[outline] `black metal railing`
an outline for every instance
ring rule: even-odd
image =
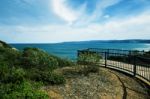
[[[95,63],[101,66],[104,66],[109,68],[116,69],[120,71],[128,73],[136,77],[138,76],[143,78],[149,82],[150,82],[150,58],[146,57],[145,58],[145,53],[147,52],[143,51],[131,50],[126,50],[110,49],[106,49],[92,48],[88,48],[90,49],[78,50],[78,56],[79,58],[81,54],[84,55],[84,54],[88,54],[91,53],[89,54],[95,53],[101,56],[103,58],[101,59],[100,59],[98,63]],[[84,63],[83,61],[82,63]]]

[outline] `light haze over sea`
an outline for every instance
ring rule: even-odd
[[[77,54],[77,50],[85,49],[90,48],[96,48],[111,49],[115,49],[132,50],[146,50],[146,51],[150,50],[150,44],[148,43],[120,43],[104,42],[94,41],[96,42],[90,41],[86,42],[71,42],[63,43],[47,44],[49,43],[45,44],[10,44],[14,47],[21,50],[26,47],[34,47],[42,49],[51,54],[53,54],[64,58],[68,58],[74,60],[76,59]]]

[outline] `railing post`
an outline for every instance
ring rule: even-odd
[[[135,77],[136,75],[136,56],[134,55],[133,59],[134,57],[134,68],[133,71]]]
[[[107,52],[105,52],[105,67],[107,67]]]

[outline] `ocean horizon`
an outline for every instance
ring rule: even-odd
[[[67,58],[73,60],[75,60],[77,55],[77,50],[80,50],[90,48],[95,48],[110,49],[114,49],[131,50],[140,50],[149,51],[150,49],[150,43],[146,43],[132,42],[110,42],[94,41],[83,41],[79,42],[70,42],[54,43],[32,43],[16,44],[10,44],[14,47],[20,50],[22,50],[26,47],[33,47],[38,48],[44,50],[49,53],[55,55],[56,55],[63,58]]]

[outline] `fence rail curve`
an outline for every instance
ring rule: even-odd
[[[129,50],[125,50],[109,49],[104,49],[92,48],[88,48],[90,49],[78,50],[78,56],[79,58],[82,53],[82,55],[84,54],[95,53],[101,56],[102,56],[102,60],[101,58],[100,60],[97,64],[101,65],[99,66],[104,66],[108,68],[116,69],[122,72],[123,72],[133,75],[135,77],[139,76],[140,77],[145,80],[149,83],[150,83],[150,58],[143,56],[145,55],[145,51]]]

